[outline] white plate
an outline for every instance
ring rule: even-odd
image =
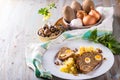
[[[45,53],[43,57],[43,66],[46,70],[51,72],[52,75],[62,78],[67,79],[88,79],[96,77],[101,75],[107,72],[112,66],[114,62],[114,57],[111,51],[106,47],[100,44],[97,44],[93,42],[82,40],[71,40],[69,41],[65,41],[60,44],[56,43],[51,46],[50,47]],[[85,74],[80,74],[76,76],[72,75],[74,74],[63,73],[65,72],[60,72],[59,68],[58,66],[54,64],[55,57],[57,52],[58,52],[61,47],[62,47],[64,46],[68,47],[72,49],[79,48],[81,46],[93,46],[95,48],[99,48],[104,52],[102,53],[103,55],[106,59],[107,60],[104,60],[100,67],[95,70],[90,72],[91,73]]]

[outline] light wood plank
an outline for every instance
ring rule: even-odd
[[[0,45],[0,80],[40,80],[36,78],[32,70],[28,68],[28,67],[25,62],[25,56],[24,51],[25,53],[25,47],[30,43],[34,43],[39,42],[39,40],[36,33],[39,28],[44,24],[42,20],[42,16],[41,16],[38,14],[37,13],[38,9],[45,6],[51,2],[56,2],[57,8],[59,9],[52,10],[52,13],[57,15],[58,16],[53,15],[49,21],[53,24],[56,20],[62,16],[61,11],[62,11],[62,7],[67,4],[70,5],[70,3],[74,0],[0,0]],[[99,77],[90,80],[120,80],[120,60],[120,56],[115,56],[115,63],[111,70],[107,72],[107,73]],[[116,38],[120,41],[120,37],[119,33],[120,29],[120,25],[119,23],[120,19],[117,17],[115,17],[113,28],[114,28],[114,32],[113,32]],[[94,0],[96,6],[102,5],[103,6],[109,6],[112,4],[110,0]],[[60,80],[62,79],[54,78],[56,80]],[[82,2],[84,0],[81,0],[78,2]]]

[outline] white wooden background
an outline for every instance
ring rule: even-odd
[[[56,4],[58,9],[53,10],[52,13],[55,15],[51,17],[50,22],[53,24],[60,16],[61,18],[61,13],[62,7],[66,4],[70,4],[72,0],[0,0],[0,80],[38,80],[34,75],[33,71],[30,69],[28,67],[25,62],[25,47],[30,43],[35,43],[39,42],[38,36],[37,35],[37,31],[43,24],[42,20],[42,16],[38,15],[37,13],[38,9],[45,6],[51,2],[54,1]],[[119,70],[120,66],[116,63],[117,65],[113,67],[117,69],[110,70],[112,71],[111,73],[109,72],[102,76],[94,79],[97,80],[116,80],[116,78],[111,78],[111,76],[113,76],[119,73],[118,78],[119,76],[119,80],[120,80],[120,68]],[[96,5],[108,6],[112,5],[113,2],[108,0],[94,0]],[[120,64],[120,59],[116,59],[119,61]],[[55,80],[58,80],[56,77]],[[83,0],[79,1],[82,2]],[[115,56],[118,57],[120,58],[119,56]]]

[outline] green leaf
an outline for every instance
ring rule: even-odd
[[[48,5],[49,7],[49,9],[56,8],[56,7],[55,3],[52,3]]]
[[[96,29],[92,31],[90,36],[90,40],[94,40],[92,41],[96,40],[97,36],[97,29]]]
[[[105,34],[100,36],[96,35],[98,34],[98,32],[96,28],[95,30],[91,31],[90,37],[88,37],[88,40],[98,43],[100,43],[107,47],[112,51],[114,55],[116,55],[120,54],[120,43],[116,40],[112,34]]]
[[[49,16],[50,12],[50,9],[55,8],[56,8],[56,7],[55,3],[52,3],[50,4],[46,7],[42,8],[38,10],[38,14],[40,14],[44,16],[44,17]]]
[[[38,15],[39,14],[46,16],[48,15],[49,11],[47,8],[42,8],[38,11]]]

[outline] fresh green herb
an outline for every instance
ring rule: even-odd
[[[97,33],[97,29],[96,29],[94,30],[93,30],[88,38],[88,40],[93,41],[97,43],[100,43],[107,47],[111,50],[114,55],[120,54],[120,43],[116,40],[112,34],[105,34],[101,36],[98,36]]]
[[[44,20],[48,20],[46,19],[50,18],[51,15],[50,10],[54,8],[56,8],[56,7],[55,3],[52,3],[50,4],[46,7],[39,9],[38,14],[40,14],[44,16]]]

